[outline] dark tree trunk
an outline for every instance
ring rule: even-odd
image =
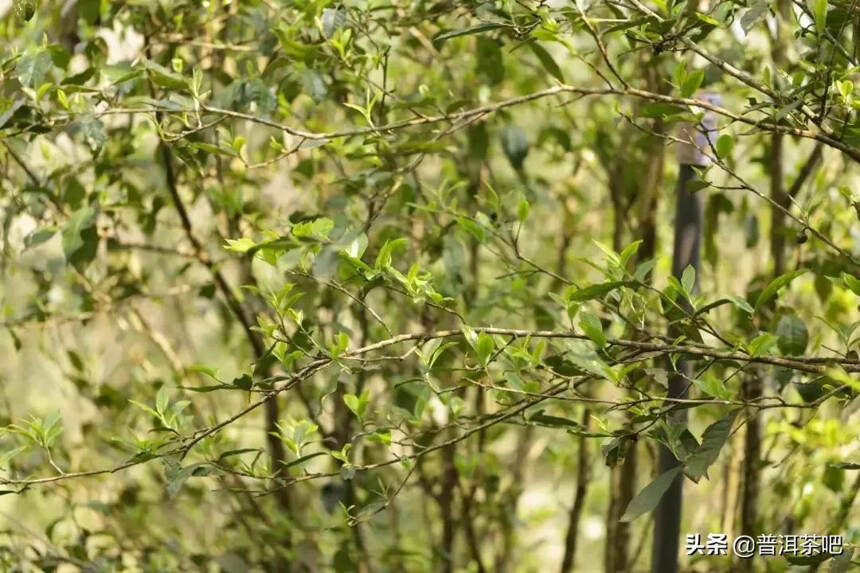
[[[694,177],[692,165],[681,164],[680,168],[677,191],[677,197],[672,271],[674,276],[680,278],[685,268],[691,266],[698,271],[700,267],[700,241],[702,225],[702,212],[699,196],[686,190],[687,183]],[[653,573],[675,573],[678,569],[678,558],[682,504],[683,475],[678,475],[662,498],[654,513],[655,518],[652,569]],[[686,398],[691,370],[690,363],[682,359],[677,362],[678,373],[669,378],[667,398]],[[658,472],[662,473],[675,467],[680,463],[666,446],[661,446],[659,451]],[[672,423],[686,424],[686,410],[679,410],[670,414]],[[678,335],[670,329],[670,338]]]
[[[562,573],[571,573],[575,564],[579,524],[587,492],[591,466],[587,438],[580,436],[577,464],[576,488],[573,503],[569,512],[568,521],[568,527],[565,539],[565,550],[560,571]],[[584,408],[580,424],[587,430],[589,422],[590,409]]]

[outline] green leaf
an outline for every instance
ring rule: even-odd
[[[606,465],[611,468],[616,467],[624,458],[628,443],[630,440],[624,437],[615,437],[608,443],[603,445],[601,449],[604,456]]]
[[[621,251],[618,256],[618,267],[622,269],[626,268],[628,263],[632,256],[638,252],[643,240],[636,240],[631,243]]]
[[[696,269],[691,265],[689,265],[683,270],[680,282],[683,287],[685,292],[688,296],[692,294],[695,286],[696,274]]]
[[[589,286],[572,292],[566,296],[567,302],[579,303],[594,299],[601,298],[610,292],[618,288],[625,287],[632,287],[637,284],[633,281],[614,281],[604,283],[594,284]]]
[[[745,299],[737,296],[727,296],[726,298],[733,303],[736,307],[750,315],[754,314],[754,310]]]
[[[577,422],[563,417],[544,414],[542,409],[529,416],[528,421],[540,425],[552,427],[570,427],[580,429],[582,425]]]
[[[832,468],[847,470],[860,470],[860,463],[854,462],[838,462],[829,464]]]
[[[397,239],[387,241],[380,250],[375,263],[375,267],[378,269],[384,269],[390,267],[392,263],[392,255],[395,250],[399,250],[404,248],[409,244],[405,238],[399,238]]]
[[[766,332],[764,332],[754,338],[748,345],[748,351],[753,356],[761,356],[766,354],[772,347],[778,343],[778,337],[773,334]]]
[[[91,206],[86,206],[74,212],[65,225],[62,232],[62,246],[65,257],[68,263],[81,270],[94,259],[97,249],[99,239],[95,224],[97,210]]]
[[[432,43],[437,47],[446,41],[453,38],[481,33],[497,29],[507,27],[503,24],[490,22],[480,24],[462,29],[452,30],[442,33],[433,38]]]
[[[220,384],[218,385],[209,385],[192,387],[188,386],[176,386],[180,389],[198,393],[207,393],[222,390],[233,389],[233,387],[229,385],[225,384]]]
[[[832,465],[827,465],[824,469],[821,479],[822,484],[835,493],[839,494],[841,492],[844,485],[845,473],[842,469],[833,467]]]
[[[776,327],[775,332],[778,338],[778,346],[781,352],[786,355],[801,355],[806,349],[809,338],[807,327],[804,321],[795,315],[783,315],[779,320]]]
[[[764,0],[756,0],[741,18],[741,26],[745,33],[747,33],[767,14],[768,8],[768,3]]]
[[[79,354],[73,350],[68,350],[67,355],[74,369],[79,372],[83,372],[85,370],[85,366],[83,361]]]
[[[22,85],[35,89],[42,85],[46,79],[53,66],[53,62],[49,51],[43,49],[39,49],[35,51],[29,51],[20,57],[16,65],[16,72],[19,80]]]
[[[683,470],[683,466],[679,465],[661,474],[639,492],[630,502],[620,520],[622,522],[629,522],[644,514],[653,510],[658,504],[660,500],[674,481]]]
[[[702,476],[707,477],[707,469],[718,457],[719,453],[729,436],[736,413],[732,412],[727,416],[710,425],[702,435],[702,442],[698,448],[690,457],[685,460],[686,472],[693,481],[698,481]]]
[[[482,365],[486,366],[488,363],[495,349],[495,342],[492,336],[481,331],[477,336],[475,343],[475,350]]]
[[[483,227],[471,219],[457,216],[456,219],[458,226],[465,230],[476,239],[479,243],[483,243],[485,241],[486,237]]]
[[[495,85],[503,81],[505,76],[504,56],[500,42],[495,39],[484,36],[478,36],[476,39],[475,52],[475,68],[476,74],[490,86]]]
[[[240,389],[245,391],[249,391],[253,386],[253,379],[249,374],[244,374],[237,377],[231,382],[232,387]]]
[[[600,319],[595,315],[584,310],[580,315],[579,326],[583,331],[598,347],[602,348],[606,346],[606,337]]]
[[[282,464],[282,468],[285,469],[295,466],[303,464],[312,459],[319,456],[325,455],[328,453],[324,451],[320,451],[301,456],[296,459]]]
[[[638,112],[641,117],[650,118],[664,118],[670,116],[689,112],[688,108],[674,104],[659,102],[655,102],[646,104],[640,107]]]
[[[529,144],[526,132],[520,127],[510,123],[503,128],[500,135],[503,151],[514,169],[518,170],[522,169],[524,161],[529,151]]]
[[[704,78],[704,69],[699,69],[687,74],[681,86],[681,96],[684,98],[689,98],[698,90],[701,85]]]
[[[717,156],[723,159],[730,156],[734,146],[735,141],[733,136],[729,134],[723,134],[718,137],[715,147],[716,147]]]
[[[710,183],[698,176],[694,176],[685,183],[685,190],[689,193],[695,193],[704,189],[710,186]]]
[[[215,368],[199,364],[196,364],[186,367],[187,372],[193,372],[205,375],[219,382],[221,381],[218,377],[218,370]]]
[[[807,383],[795,382],[795,387],[799,395],[800,395],[804,402],[809,403],[814,402],[819,399],[824,395],[824,389],[822,383],[814,381]]]
[[[537,57],[544,69],[560,82],[564,84],[565,80],[563,74],[558,65],[549,52],[536,41],[528,41],[528,46]]]
[[[107,141],[107,135],[105,131],[103,122],[97,119],[91,118],[87,118],[73,123],[69,128],[70,132],[81,139],[90,149],[94,154],[98,153]]]
[[[708,375],[703,378],[696,378],[692,381],[700,390],[706,394],[722,400],[727,400],[732,398],[732,393],[726,388],[725,384],[720,377],[712,375]]]
[[[794,555],[788,554],[784,554],[786,561],[794,565],[805,566],[815,565],[823,562],[831,558],[831,554],[827,553],[821,553],[809,555],[803,555],[799,553]]]
[[[347,13],[345,9],[341,8],[325,8],[322,13],[321,20],[323,35],[327,38],[331,38],[337,30],[344,27],[347,21]]]
[[[851,565],[854,552],[854,548],[850,547],[843,547],[842,553],[833,557],[829,571],[829,573],[844,573],[848,571]]]
[[[343,396],[343,400],[346,406],[358,417],[360,417],[360,409],[359,400],[357,396],[352,394],[347,394]]]
[[[760,294],[755,304],[755,310],[758,311],[761,306],[772,299],[780,289],[786,286],[796,278],[809,271],[806,269],[799,269],[785,273],[770,282]]]
[[[304,221],[293,226],[291,232],[294,237],[318,239],[322,240],[327,239],[334,226],[334,221],[327,217],[318,217],[310,221]]]
[[[199,463],[183,467],[177,462],[165,459],[164,463],[165,471],[165,477],[167,481],[166,490],[169,498],[175,497],[187,479],[192,476],[204,476],[214,472],[214,468],[206,464]]]
[[[26,248],[32,248],[47,242],[57,231],[56,227],[42,227],[34,230],[25,237],[24,244]]]
[[[149,72],[150,76],[155,84],[161,87],[178,90],[186,89],[188,86],[188,81],[179,74],[147,59],[144,63],[145,69]]]
[[[840,94],[845,101],[851,102],[853,98],[854,89],[854,85],[852,81],[848,80],[841,81],[837,80],[836,85]]]
[[[827,11],[828,3],[827,5],[827,0],[813,0],[812,5],[812,11],[814,19],[816,31],[821,34],[826,29]]]
[[[156,410],[160,415],[166,412],[169,401],[169,397],[168,390],[166,385],[162,385],[158,391],[156,397]]]
[[[528,217],[530,210],[530,205],[528,201],[524,198],[519,201],[518,205],[517,214],[517,218],[520,223],[524,222]]]
[[[227,246],[223,247],[227,250],[240,253],[245,253],[257,246],[257,244],[250,238],[243,237],[238,239],[226,239]]]
[[[842,278],[843,284],[856,295],[860,296],[860,280],[852,275],[842,272]]]
[[[673,74],[673,78],[677,86],[681,86],[682,85],[687,74],[686,69],[686,60],[681,60],[675,67]]]
[[[359,397],[353,394],[346,394],[342,397],[345,404],[359,420],[363,419],[366,412],[369,401],[369,391],[365,390]]]
[[[222,461],[231,457],[244,454],[253,452],[256,453],[262,453],[263,450],[259,448],[242,448],[238,449],[234,449],[226,451],[220,454],[217,461]]]

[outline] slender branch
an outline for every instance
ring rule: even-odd
[[[431,116],[423,116],[406,120],[397,121],[381,126],[353,128],[328,132],[311,132],[251,114],[212,106],[201,103],[200,109],[209,113],[245,120],[276,129],[297,137],[318,141],[366,135],[376,135],[418,126],[462,120],[473,116],[490,114],[507,108],[542,99],[563,94],[575,94],[581,96],[602,96],[613,95],[674,104],[713,112],[732,121],[770,132],[777,132],[817,141],[842,152],[860,164],[860,149],[844,142],[829,131],[804,129],[775,123],[768,117],[754,119],[701,99],[677,97],[629,87],[623,88],[586,88],[564,84],[460,112]],[[200,111],[194,108],[178,109],[165,107],[161,108],[116,108],[88,114],[98,116],[113,114],[156,113],[195,113]],[[77,112],[66,112],[58,117],[73,117]]]

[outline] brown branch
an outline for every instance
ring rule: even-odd
[[[799,357],[785,358],[773,356],[751,356],[738,352],[722,351],[705,347],[643,342],[618,339],[609,339],[607,345],[633,348],[648,352],[657,352],[665,354],[682,354],[719,359],[774,365],[817,374],[826,374],[827,365],[840,366],[849,372],[860,372],[860,361],[825,357]],[[175,455],[185,456],[196,444],[231,424],[333,363],[331,357],[317,358],[289,376],[272,378],[274,382],[281,381],[280,385],[265,393],[261,398],[220,422],[199,431],[185,443],[156,457]],[[556,399],[567,386],[566,381],[544,393],[524,399],[515,412],[494,414],[491,420],[468,431],[466,435],[460,436],[405,457],[411,459],[438,449],[492,426],[496,416],[504,416],[504,420],[523,411],[528,407],[548,399]],[[434,332],[401,334],[345,353],[339,359],[355,357],[408,341],[458,337],[463,335],[462,330],[443,330]],[[33,479],[10,479],[0,478],[0,483],[25,487],[61,481],[68,479],[101,475],[118,472],[153,458],[127,461],[112,468],[79,472]],[[554,338],[588,340],[587,336],[573,332],[539,331],[483,327],[475,327],[473,331],[523,338]],[[733,405],[737,402],[712,400],[670,399],[656,398],[648,400],[662,400],[667,402]],[[804,407],[815,407],[844,390],[847,386],[839,386]],[[364,466],[356,466],[356,469],[369,470],[387,466],[402,461],[403,457]],[[795,404],[781,403],[770,405],[759,405],[758,408],[799,407]],[[304,481],[291,478],[288,482]],[[738,402],[739,405],[750,405],[745,402]],[[339,475],[335,474],[320,474],[320,476]]]
[[[586,88],[567,85],[559,85],[553,87],[460,112],[433,116],[424,116],[373,127],[353,128],[328,132],[312,132],[246,113],[200,104],[200,109],[206,112],[249,121],[276,129],[298,137],[316,141],[367,135],[375,135],[417,126],[462,120],[473,116],[490,114],[506,108],[566,93],[582,96],[596,96],[615,95],[680,105],[713,112],[732,121],[771,132],[777,132],[817,141],[844,153],[853,160],[860,163],[860,149],[841,141],[831,132],[822,128],[818,131],[804,129],[773,123],[769,118],[753,119],[725,108],[700,99],[676,97],[634,88]],[[116,108],[97,112],[95,116],[118,114],[151,113],[196,113],[200,110],[192,108],[175,109],[165,108]],[[71,117],[79,113],[66,111],[61,117]]]
[[[561,573],[571,573],[575,564],[580,519],[584,505],[589,483],[591,464],[587,441],[581,436],[579,443],[577,462],[577,473],[574,500],[568,515],[568,527],[565,538],[565,550],[560,570]],[[587,432],[590,416],[590,409],[586,408],[582,412],[581,424]]]
[[[191,245],[197,258],[204,264],[211,274],[229,309],[241,325],[255,357],[258,361],[265,357],[266,349],[260,334],[253,330],[253,325],[225,277],[208,255],[194,232],[190,216],[179,192],[170,151],[166,144],[162,143],[160,147],[166,178],[167,187],[187,239]],[[280,415],[276,398],[277,394],[272,394],[269,398],[262,401],[257,405],[265,405],[266,439],[273,466],[277,474],[281,472],[286,459],[286,452],[282,441],[273,433],[277,431],[277,423]],[[289,509],[291,504],[287,495],[278,494],[278,501],[284,509]]]
[[[817,141],[810,155],[804,163],[801,168],[787,193],[793,200],[797,196],[803,186],[812,174],[817,166],[821,159],[824,145]]]

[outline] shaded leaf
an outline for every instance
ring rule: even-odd
[[[529,422],[535,423],[541,425],[553,427],[564,427],[581,428],[581,424],[575,421],[562,417],[545,414],[543,410],[539,410],[528,418]]]
[[[715,146],[717,154],[722,160],[730,156],[734,146],[735,141],[733,136],[729,134],[724,134],[719,136]]]
[[[52,59],[50,54],[47,50],[39,49],[38,50],[25,53],[18,61],[16,65],[16,71],[18,78],[22,85],[35,89],[41,85],[46,79],[53,65]]]
[[[591,285],[573,292],[567,296],[567,301],[577,303],[603,297],[610,292],[618,288],[625,287],[632,287],[637,284],[632,281],[615,281]]]
[[[495,342],[492,336],[481,331],[477,336],[475,343],[475,349],[481,364],[486,366],[495,349]]]
[[[787,285],[796,278],[806,273],[808,269],[798,269],[786,273],[776,278],[770,282],[760,294],[755,304],[755,310],[757,310],[764,304],[773,298],[781,288]]]
[[[517,125],[509,124],[502,129],[500,137],[504,153],[514,169],[518,170],[522,169],[524,161],[529,151],[529,143],[525,131]]]
[[[630,502],[620,520],[623,522],[629,522],[644,514],[653,510],[674,481],[683,470],[683,466],[679,465],[663,473],[656,478],[638,493]]]
[[[829,573],[844,573],[849,570],[854,552],[854,547],[844,547],[841,554],[834,556],[830,566]]]
[[[42,227],[34,230],[25,237],[24,242],[26,248],[32,248],[44,243],[54,236],[57,230],[55,227]]]
[[[819,554],[807,555],[803,555],[799,554],[793,555],[784,554],[786,560],[793,565],[807,566],[814,565],[821,563],[832,557],[829,553],[817,553]]]
[[[154,83],[161,87],[180,90],[188,87],[187,80],[177,73],[149,60],[144,62],[144,67],[149,73]]]
[[[857,278],[847,273],[842,273],[842,278],[843,284],[855,294],[860,296],[860,279]]]
[[[346,10],[342,8],[327,8],[322,11],[321,21],[323,33],[326,38],[332,37],[337,30],[344,27],[346,25],[347,15]]]
[[[295,466],[300,465],[314,458],[319,456],[326,455],[328,452],[321,451],[308,454],[301,456],[296,459],[282,464],[282,468],[286,469]]]
[[[752,4],[752,5],[744,14],[741,18],[741,26],[745,33],[748,33],[766,14],[769,6],[765,0],[758,0]]]
[[[735,411],[727,416],[710,425],[703,434],[701,444],[685,462],[687,474],[696,482],[702,477],[707,477],[707,469],[717,458],[721,449],[730,435],[732,424],[735,417]]]
[[[854,462],[838,462],[829,464],[829,466],[837,469],[850,470],[860,470],[860,463]]]
[[[704,78],[704,69],[698,69],[688,74],[681,85],[681,97],[688,98],[694,94],[700,87]]]
[[[499,42],[491,38],[487,37],[479,36],[476,42],[476,72],[488,82],[491,86],[497,84],[503,80],[505,76],[503,53]]]
[[[64,227],[62,233],[62,248],[67,262],[80,270],[95,258],[99,239],[95,225],[97,210],[91,206],[86,206],[74,212]]]
[[[816,30],[820,33],[826,29],[827,13],[827,0],[813,0],[812,5],[813,16],[814,18]]]
[[[592,313],[584,311],[580,315],[580,319],[579,326],[583,331],[598,347],[602,348],[606,346],[606,338],[600,319]]]
[[[778,346],[781,352],[786,355],[801,355],[805,350],[807,346],[809,338],[808,330],[804,321],[795,315],[783,315],[778,322],[775,331],[778,338]]]
[[[565,80],[561,70],[556,62],[548,51],[536,41],[528,42],[528,46],[537,57],[544,69],[560,82],[564,84]]]
[[[442,33],[433,38],[432,42],[437,47],[446,41],[453,38],[469,35],[478,34],[497,29],[507,27],[503,24],[490,22],[480,24],[462,29],[452,30]]]

